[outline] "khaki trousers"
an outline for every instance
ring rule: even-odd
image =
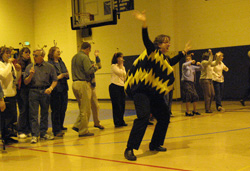
[[[95,88],[91,87],[91,85],[89,82],[85,81],[74,81],[72,86],[73,92],[77,100],[79,109],[79,114],[74,125],[74,127],[75,127],[79,129],[79,135],[83,135],[87,133],[88,133],[88,127],[89,119],[92,109],[94,123],[95,125],[99,125],[99,121],[100,122],[98,118],[99,114],[99,107],[96,94]]]
[[[94,124],[95,125],[97,126],[100,125],[99,114],[99,105],[96,93],[96,91],[95,87],[92,87],[91,85],[91,94],[92,92],[91,97],[91,106],[93,118]]]
[[[200,84],[202,88],[204,97],[205,105],[205,110],[207,111],[211,111],[211,105],[215,95],[214,90],[213,84],[211,79],[200,79]]]

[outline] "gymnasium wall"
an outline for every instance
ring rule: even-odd
[[[33,0],[1,0],[0,11],[0,46],[6,45],[7,46],[11,46],[15,48],[20,48],[23,47],[19,45],[19,42],[29,41],[32,44],[34,44],[34,31],[33,8]]]

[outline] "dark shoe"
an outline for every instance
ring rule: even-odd
[[[62,127],[62,130],[65,131],[67,130],[67,127]]]
[[[154,125],[152,122],[148,121],[147,125]]]
[[[64,134],[65,133],[61,131],[56,133],[53,135],[56,137],[63,137]]]
[[[210,110],[206,110],[205,114],[206,113],[214,113]]]
[[[240,103],[243,105],[241,106],[245,106],[245,101],[244,100],[240,100]]]
[[[88,132],[87,134],[79,135],[79,137],[94,136],[94,133],[92,133]]]
[[[101,129],[101,130],[105,128],[101,125],[94,125],[94,127]]]
[[[124,153],[125,158],[128,160],[132,161],[136,161],[137,158],[136,157],[133,152],[133,149],[129,149],[127,148]]]
[[[79,129],[75,127],[72,127],[73,130],[77,132],[79,132]]]
[[[202,115],[198,112],[192,111],[192,114],[195,115]]]
[[[16,140],[12,138],[9,137],[5,139],[5,143],[8,144],[18,143],[18,140]]]
[[[162,152],[167,151],[167,149],[161,146],[155,147],[150,144],[149,147],[150,151],[161,151]]]
[[[122,126],[127,126],[129,124],[123,123]]]
[[[115,125],[116,129],[117,128],[125,126],[128,126],[126,125],[128,124],[124,123],[120,125]]]
[[[185,116],[195,116],[193,114],[185,112]]]

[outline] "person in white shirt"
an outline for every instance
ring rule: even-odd
[[[109,87],[109,91],[112,104],[113,118],[114,123],[115,127],[118,127],[127,126],[127,125],[124,120],[125,104],[125,99],[124,84],[126,76],[126,72],[125,68],[123,64],[123,54],[120,52],[116,53],[115,53],[112,59],[111,64],[112,62],[111,69],[111,83]]]
[[[4,119],[5,124],[2,126],[4,126],[5,134],[3,138],[5,142],[5,144],[10,144],[19,142],[16,140],[11,138],[11,137],[16,136],[13,129],[14,129],[14,122],[17,122],[17,112],[16,99],[16,95],[17,91],[16,90],[17,80],[20,78],[21,74],[21,66],[13,61],[15,61],[15,60],[11,55],[12,49],[5,46],[1,46],[3,47],[0,47],[0,83],[2,87],[5,97],[6,109],[1,113],[3,121]]]
[[[201,66],[202,68],[201,70],[200,81],[199,81],[202,88],[203,93],[204,97],[205,105],[205,112],[208,113],[212,113],[211,106],[211,104],[214,98],[214,89],[212,81],[212,77],[213,67],[219,64],[219,58],[216,59],[216,61],[213,61],[213,55],[211,50],[210,50],[207,52],[203,53],[202,58]]]
[[[215,57],[218,57],[219,61],[218,65],[214,66],[213,69],[213,84],[215,92],[216,109],[219,111],[223,111],[225,109],[223,108],[222,107],[221,100],[222,100],[224,84],[224,80],[223,71],[229,72],[229,68],[222,62],[224,57],[224,54],[221,52],[219,52],[215,54]]]

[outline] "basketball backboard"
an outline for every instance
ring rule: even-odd
[[[84,28],[88,28],[101,26],[106,25],[115,24],[117,23],[117,19],[116,12],[114,9],[114,0],[72,0],[72,14],[71,21],[72,29],[75,30]]]

